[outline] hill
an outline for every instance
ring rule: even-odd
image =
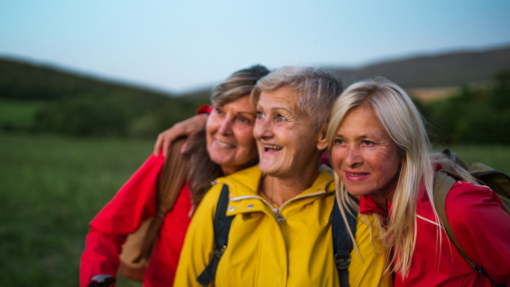
[[[454,52],[435,55],[419,56],[402,59],[381,62],[354,69],[331,68],[335,73],[341,77],[346,85],[356,81],[378,76],[382,76],[396,83],[405,89],[422,88],[455,87],[470,84],[476,84],[488,82],[492,79],[494,75],[500,71],[510,68],[510,47],[501,48],[482,51],[476,51]]]
[[[199,106],[207,101],[202,98],[195,99],[184,97],[176,97],[170,94],[103,80],[60,70],[54,68],[41,66],[10,59],[0,59],[0,125],[3,130],[25,130],[51,132],[87,136],[93,135],[100,136],[153,136],[184,118],[191,116]]]
[[[186,94],[176,95],[101,79],[12,59],[0,58],[0,130],[22,130],[60,133],[83,136],[137,136],[152,137],[177,122],[192,115],[199,106],[209,101],[210,89],[200,89]],[[330,68],[333,72],[340,76],[346,86],[354,81],[378,76],[383,76],[405,88],[412,97],[423,100],[439,99],[459,92],[459,86],[488,83],[497,72],[510,69],[510,47],[482,51],[466,51],[414,57],[377,63],[354,69]]]

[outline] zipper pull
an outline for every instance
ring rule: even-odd
[[[279,210],[280,209],[276,209],[275,216],[277,220],[278,223],[280,224],[285,222],[285,218],[280,215]]]

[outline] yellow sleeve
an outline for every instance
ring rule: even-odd
[[[184,244],[181,252],[175,279],[174,286],[201,286],[196,280],[214,256],[214,234],[213,223],[216,207],[223,184],[216,184],[207,192],[200,205],[197,209],[192,219],[186,235]],[[213,281],[209,286],[215,286]]]
[[[349,283],[351,287],[389,287],[393,286],[392,277],[390,272],[384,273],[386,265],[386,253],[380,243],[375,239],[378,235],[375,219],[372,215],[363,216],[359,213],[357,228],[355,237],[362,259],[360,259],[355,249],[351,253],[351,263],[348,268],[349,274]],[[371,225],[372,233],[366,222],[367,218]]]

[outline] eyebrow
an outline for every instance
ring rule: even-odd
[[[278,110],[284,110],[290,114],[294,114],[292,112],[285,108],[281,107],[275,107],[271,108],[271,111]],[[258,104],[257,106],[262,109],[264,108]]]
[[[369,138],[369,136],[367,135],[363,135],[356,137],[356,140]],[[340,134],[335,134],[335,138],[336,137],[344,138],[344,136]]]

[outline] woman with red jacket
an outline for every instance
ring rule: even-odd
[[[145,287],[172,286],[176,269],[184,239],[193,211],[210,187],[211,182],[218,177],[227,175],[258,163],[257,149],[252,132],[256,116],[256,109],[250,101],[250,94],[258,79],[270,73],[265,67],[258,65],[235,72],[222,83],[214,88],[211,98],[213,107],[205,128],[194,134],[188,142],[185,154],[189,159],[188,179],[182,188],[173,208],[165,217],[142,283]],[[158,177],[165,161],[163,155],[152,155],[90,223],[90,230],[86,240],[86,247],[81,259],[80,276],[80,285],[84,287],[96,281],[102,281],[106,278],[115,278],[119,264],[119,255],[127,236],[135,232],[145,220],[154,216],[157,210],[156,201]]]
[[[335,102],[328,130],[328,148],[336,175],[337,195],[341,209],[351,206],[363,214],[374,214],[379,222],[378,226],[380,237],[372,240],[380,240],[387,249],[395,274],[394,286],[493,286],[500,283],[510,287],[510,214],[506,213],[498,196],[488,186],[482,186],[465,170],[443,154],[432,154],[430,145],[421,115],[405,92],[395,84],[382,80],[352,83]],[[445,200],[448,221],[461,248],[472,262],[487,272],[480,272],[469,265],[444,230],[445,223],[440,220],[434,192],[435,172],[446,170],[458,175],[463,179],[453,184]],[[359,205],[354,202],[348,194],[359,197]]]

